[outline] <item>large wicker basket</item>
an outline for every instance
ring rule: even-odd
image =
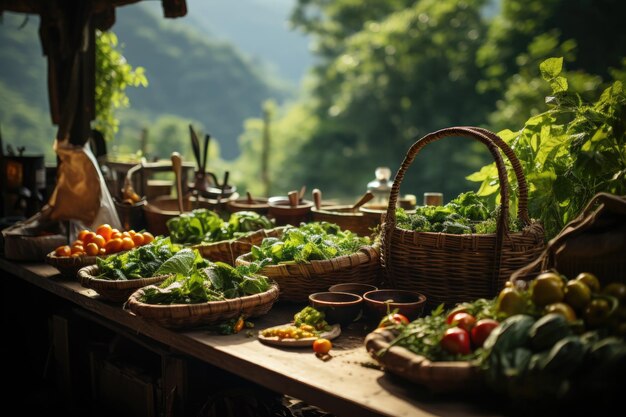
[[[481,128],[454,127],[445,129],[426,135],[411,146],[395,178],[390,195],[390,200],[382,230],[382,265],[388,284],[396,288],[420,291],[428,298],[428,309],[443,303],[450,305],[483,297],[491,298],[502,288],[512,272],[527,264],[539,256],[545,246],[543,229],[540,224],[529,219],[527,207],[527,186],[521,166],[512,149],[496,135]],[[428,144],[450,136],[455,137],[470,137],[486,145],[496,162],[500,184],[501,209],[495,234],[470,234],[462,235],[404,230],[397,227],[395,209],[400,187],[406,171],[420,150]],[[523,231],[513,233],[508,230],[509,204],[509,190],[506,169],[499,149],[508,157],[517,179],[519,196],[518,205],[518,217],[524,223]]]
[[[401,346],[391,346],[391,342],[395,339],[396,333],[389,329],[382,328],[374,330],[365,337],[365,347],[372,358],[382,365],[385,370],[408,380],[424,386],[434,392],[469,391],[478,391],[483,386],[479,367],[467,361],[449,361],[433,362],[423,356],[418,355]]]
[[[380,278],[380,258],[378,245],[361,247],[359,251],[353,254],[338,257],[328,260],[316,260],[305,263],[291,263],[265,266],[258,273],[264,275],[276,282],[280,289],[280,300],[291,302],[306,302],[310,294],[317,292],[327,291],[330,286],[343,282],[353,282],[370,284],[378,286]],[[251,254],[247,253],[236,259],[236,265],[249,265],[251,261]]]
[[[150,285],[157,284],[165,280],[170,275],[165,275],[153,277],[125,280],[110,280],[97,278],[99,269],[97,265],[92,265],[79,269],[78,276],[80,282],[83,287],[92,289],[98,293],[105,300],[116,302],[122,302],[127,300],[129,296],[139,288]]]
[[[228,300],[194,304],[183,304],[159,305],[147,304],[139,301],[143,293],[143,289],[138,290],[129,297],[126,308],[136,315],[169,328],[185,328],[197,326],[214,324],[243,315],[245,317],[256,317],[267,313],[278,298],[279,291],[277,285],[273,284],[268,291],[257,294]]]
[[[240,256],[249,252],[253,245],[259,245],[265,237],[278,237],[282,235],[285,227],[279,227],[274,229],[264,230],[264,229],[252,232],[240,238],[210,243],[205,243],[194,246],[194,249],[197,249],[202,257],[214,262],[223,262],[233,266],[235,265],[235,260]]]

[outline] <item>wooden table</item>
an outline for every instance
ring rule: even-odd
[[[289,349],[266,346],[244,332],[228,336],[215,335],[202,330],[177,332],[150,323],[124,310],[120,305],[101,301],[94,291],[83,288],[79,283],[62,278],[53,267],[43,264],[14,263],[0,258],[0,269],[71,302],[97,316],[170,347],[173,351],[188,355],[276,391],[302,400],[339,416],[478,416],[495,415],[493,410],[457,396],[433,396],[421,387],[407,383],[378,369],[363,365],[373,363],[363,346],[364,326],[357,323],[344,330],[341,336],[333,341],[332,359],[323,362],[308,348]],[[276,304],[267,316],[254,320],[255,330],[288,322],[299,306]]]

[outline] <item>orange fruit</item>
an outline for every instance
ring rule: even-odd
[[[85,229],[84,229],[80,231],[77,237],[78,240],[83,240],[85,235],[90,232],[89,230]]]
[[[144,244],[147,244],[152,242],[153,240],[154,242],[154,237],[151,233],[146,231],[147,232],[143,232]]]
[[[87,245],[92,242],[95,237],[96,237],[96,233],[94,232],[89,232],[85,234],[82,239],[84,245]]]
[[[122,250],[129,250],[134,248],[135,246],[135,244],[131,237],[124,237],[122,240],[122,247],[121,245]]]
[[[118,238],[116,238],[110,240],[106,243],[105,248],[107,254],[119,252],[121,250],[122,244],[122,239]]]
[[[109,240],[117,239],[121,239],[122,238],[122,234],[117,229],[113,229],[113,231],[110,236]]]
[[[84,246],[84,242],[82,240],[78,239],[79,240],[75,240],[71,245],[72,246]]]
[[[90,256],[95,256],[99,254],[99,249],[100,249],[96,243],[92,242],[90,244],[89,242],[85,248],[85,250],[86,254]]]
[[[99,253],[97,254],[101,255],[105,255],[106,254],[106,250],[103,246],[102,248],[99,248]]]
[[[72,255],[79,254],[79,255],[84,253],[84,249],[83,246],[72,246],[71,249],[71,253]]]
[[[137,235],[137,232],[131,229],[131,230],[128,231],[128,234],[131,236],[129,237],[133,237],[136,233]]]
[[[104,237],[98,234],[99,235],[96,235],[92,241],[94,243],[100,248],[104,248],[106,243],[106,241]]]
[[[96,229],[96,233],[101,236],[107,241],[110,240],[113,231],[112,227],[108,224],[102,224]]]
[[[144,243],[144,239],[143,235],[139,233],[132,236],[131,238],[136,246],[142,246]]]
[[[55,255],[58,256],[70,256],[72,252],[70,246],[66,245],[64,245],[57,247],[55,250]]]

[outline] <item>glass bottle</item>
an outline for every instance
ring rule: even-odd
[[[369,182],[367,186],[368,191],[371,191],[374,196],[370,204],[377,207],[385,207],[388,205],[389,197],[393,181],[390,180],[391,174],[391,170],[387,167],[378,167],[375,171],[375,179]]]

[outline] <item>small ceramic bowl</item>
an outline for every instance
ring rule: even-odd
[[[362,283],[338,283],[328,288],[329,292],[341,292],[353,294],[357,295],[362,297],[366,292],[375,290],[379,289],[376,286]]]
[[[363,299],[361,296],[353,294],[340,292],[320,292],[309,295],[309,304],[316,309],[325,313],[326,321],[330,324],[338,323],[345,326],[356,320],[361,316]]]
[[[366,311],[369,318],[374,321],[382,319],[388,312],[398,309],[398,313],[405,315],[411,321],[419,317],[423,312],[426,301],[426,296],[418,292],[414,291],[391,289],[381,289],[367,292],[363,296]]]

